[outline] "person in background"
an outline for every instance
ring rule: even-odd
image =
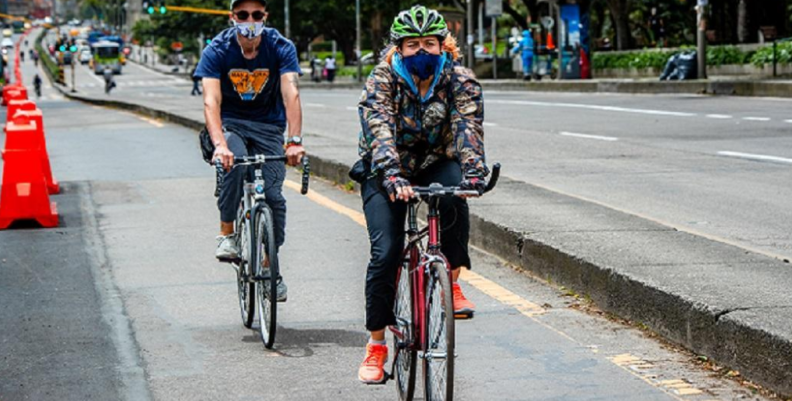
[[[195,71],[196,73],[197,66],[192,69],[192,70],[190,74],[193,82],[193,86],[191,94],[191,96],[202,95],[202,90],[201,92],[200,84],[202,80],[203,79],[196,76],[195,75]]]
[[[521,51],[523,75],[523,79],[530,81],[533,73],[534,43],[534,41],[530,29],[523,30],[522,38],[517,43],[512,50],[513,55]]]
[[[327,74],[327,81],[331,83],[335,82],[334,81],[336,70],[336,61],[334,55],[329,55],[325,60],[325,67]]]
[[[41,89],[42,81],[41,77],[37,74],[36,73],[33,80],[33,84],[35,92],[37,98],[41,98]]]

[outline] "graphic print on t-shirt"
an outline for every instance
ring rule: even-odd
[[[252,72],[242,69],[233,69],[228,72],[229,78],[234,86],[235,91],[238,93],[243,101],[253,101],[259,95],[266,84],[267,84],[270,73],[269,69],[257,69]]]

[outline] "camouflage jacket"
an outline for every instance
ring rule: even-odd
[[[482,89],[471,71],[453,62],[449,57],[445,57],[435,76],[435,83],[424,99],[421,99],[413,80],[405,70],[397,53],[393,58],[393,65],[384,61],[375,67],[368,79],[358,107],[362,128],[359,140],[359,155],[371,163],[372,173],[382,172],[385,176],[398,175],[411,178],[438,160],[449,159],[460,161],[463,172],[474,170],[485,176],[489,173],[484,160],[483,125],[484,110]]]

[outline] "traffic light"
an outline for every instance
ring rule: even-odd
[[[64,52],[66,51],[66,47],[65,45],[61,45],[59,48],[60,52]]]
[[[76,45],[72,45],[71,47],[70,45],[69,51],[73,53],[76,53],[78,49]]]
[[[160,15],[161,14],[165,15],[167,11],[167,7],[165,5],[161,5],[159,8]]]
[[[154,14],[154,13],[155,10],[153,6],[148,6],[147,9],[148,14]]]

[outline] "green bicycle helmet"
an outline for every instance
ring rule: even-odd
[[[390,30],[391,42],[396,45],[403,39],[413,37],[438,36],[442,39],[449,35],[448,27],[443,16],[435,10],[426,8],[425,6],[417,5],[410,9],[400,12],[395,18]]]

